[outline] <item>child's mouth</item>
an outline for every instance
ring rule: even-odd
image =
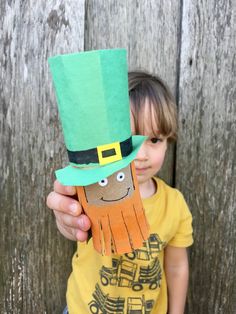
[[[146,172],[148,168],[149,167],[144,167],[146,168],[135,168],[137,176],[138,174],[142,174]]]

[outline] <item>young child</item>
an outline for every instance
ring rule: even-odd
[[[62,186],[57,180],[54,185],[54,191],[49,194],[47,201],[48,207],[54,210],[58,229],[67,238],[80,241],[72,262],[73,270],[68,282],[67,301],[69,314],[102,313],[143,313],[166,314],[183,314],[185,304],[188,282],[188,259],[186,247],[192,245],[192,217],[181,193],[177,190],[170,187],[161,179],[154,177],[162,167],[168,143],[175,140],[177,131],[176,114],[176,107],[170,92],[161,79],[143,72],[130,72],[129,77],[129,90],[131,110],[131,128],[133,134],[139,134],[148,136],[135,158],[135,165],[140,191],[148,221],[150,225],[150,236],[142,248],[130,253],[122,255],[102,256],[93,249],[92,241],[84,242],[87,238],[90,225],[88,217],[81,213],[81,207],[77,200],[71,198],[75,193],[75,188]]]

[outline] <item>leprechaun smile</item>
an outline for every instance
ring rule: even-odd
[[[99,199],[105,202],[111,202],[118,201],[122,199],[123,199],[128,196],[130,189],[129,187],[127,190],[127,193],[123,196],[121,198],[110,200],[104,199],[103,197]]]

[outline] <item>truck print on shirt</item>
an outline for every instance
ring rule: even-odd
[[[136,258],[140,260],[150,260],[158,256],[158,253],[162,250],[163,250],[166,245],[166,243],[161,241],[161,240],[157,234],[150,234],[148,240],[143,243],[143,247],[139,249],[134,250],[133,252],[127,253],[124,255],[127,257],[132,260],[133,260]]]
[[[137,268],[137,264],[133,262],[126,260],[122,257],[119,259],[112,259],[112,267],[110,268],[103,266],[100,271],[101,283],[105,286],[110,285],[114,285],[120,287],[127,287],[132,288],[133,291],[140,291],[143,289],[143,285],[149,285],[149,289],[153,290],[160,286],[161,275],[161,271],[159,262],[157,258],[152,261],[150,265],[146,266],[141,266],[138,272]]]
[[[150,314],[154,306],[154,299],[149,297],[153,295],[149,293],[146,295],[147,291],[156,291],[157,295],[161,284],[162,276],[162,269],[158,258],[160,253],[164,248],[166,244],[162,241],[158,235],[153,233],[149,237],[143,244],[143,247],[132,252],[119,256],[114,256],[110,262],[110,265],[103,265],[99,271],[100,282],[96,283],[94,291],[92,295],[92,300],[88,303],[90,313],[97,314]],[[121,291],[127,291],[124,293]]]
[[[145,301],[144,294],[141,298],[139,297],[128,297],[127,302],[127,312],[124,312],[125,298],[111,298],[108,294],[104,294],[98,284],[96,284],[95,290],[93,294],[93,299],[89,304],[90,313],[97,314],[125,314],[123,313],[132,314],[150,314],[153,307],[154,301],[150,300]]]

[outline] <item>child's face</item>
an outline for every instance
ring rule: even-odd
[[[131,113],[131,129],[133,134],[139,135],[143,135],[148,136],[147,140],[143,143],[135,159],[135,163],[136,173],[138,179],[138,183],[141,184],[148,182],[161,168],[163,164],[167,147],[167,139],[162,136],[158,133],[158,129],[153,135],[152,126],[157,126],[157,122],[154,119],[153,115],[151,115],[147,106],[145,106],[144,111],[142,116],[143,120],[144,129],[143,134],[136,134],[134,126],[134,121]]]

